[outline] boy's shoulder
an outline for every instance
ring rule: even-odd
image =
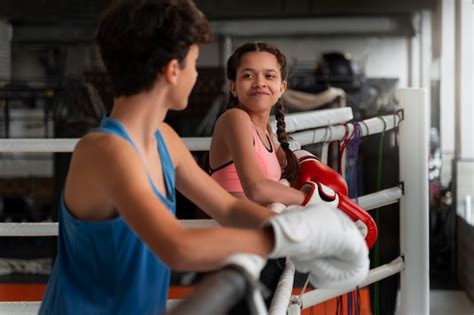
[[[132,148],[125,139],[112,134],[101,132],[91,132],[80,139],[75,148],[73,154],[77,156],[94,156],[94,158],[98,159],[102,156],[109,156],[114,155],[114,156],[118,155],[122,152],[125,154],[129,153]]]
[[[159,131],[165,142],[169,150],[170,149],[171,150],[175,148],[181,144],[182,140],[178,133],[168,124],[164,122],[159,126]]]
[[[168,124],[164,122],[160,124],[159,130],[160,132],[164,138],[173,137],[178,137],[178,135],[174,129]]]

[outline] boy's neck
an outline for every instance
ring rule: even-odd
[[[160,93],[154,89],[149,92],[142,92],[131,96],[121,97],[115,99],[113,108],[110,116],[115,119],[119,120],[126,128],[130,132],[134,134],[134,139],[137,141],[146,141],[150,136],[154,136],[154,134],[164,120],[168,110],[166,103],[166,95],[164,92]]]

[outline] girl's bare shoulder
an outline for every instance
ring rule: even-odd
[[[251,123],[251,120],[249,114],[244,111],[240,109],[236,108],[231,108],[233,109],[229,109],[220,116],[216,123],[216,128],[220,125],[222,126],[237,125],[245,124],[246,125]]]

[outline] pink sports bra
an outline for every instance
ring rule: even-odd
[[[270,142],[270,149],[266,148],[259,136],[254,125],[252,124],[253,139],[256,157],[259,164],[260,168],[266,177],[275,181],[279,181],[281,177],[281,168],[271,141]],[[211,177],[225,189],[230,192],[243,192],[243,190],[235,165],[232,160],[214,169],[209,168],[211,173]],[[269,139],[268,134],[267,135],[267,139]]]

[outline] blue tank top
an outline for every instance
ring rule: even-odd
[[[145,314],[161,314],[165,311],[170,277],[170,270],[145,244],[134,232],[120,216],[110,220],[89,222],[77,219],[68,211],[62,195],[59,207],[59,220],[58,253],[40,309],[39,314]],[[157,189],[148,175],[150,183],[156,195],[174,215],[175,211],[175,172],[165,142],[158,130],[156,136],[166,189],[167,196],[163,196]],[[105,117],[96,131],[115,134],[125,139],[136,149],[135,145],[123,126],[118,121]]]

